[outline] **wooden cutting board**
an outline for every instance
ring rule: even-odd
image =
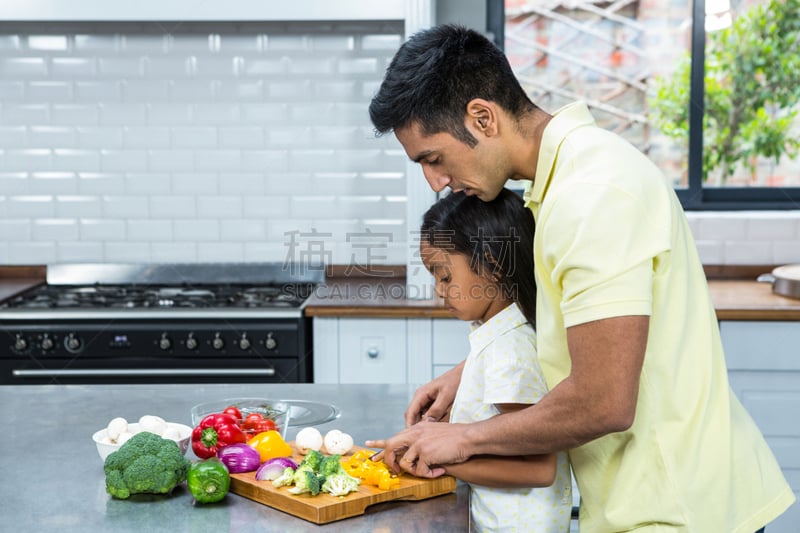
[[[452,492],[456,489],[456,479],[450,476],[444,476],[434,479],[419,478],[405,474],[400,476],[400,487],[389,490],[382,490],[373,485],[360,484],[357,492],[352,492],[342,497],[337,497],[321,492],[315,497],[308,494],[295,495],[288,492],[288,487],[275,488],[270,481],[259,481],[255,479],[255,471],[246,473],[231,474],[231,492],[317,524],[323,524],[364,514],[367,507],[377,503],[400,500],[421,500]],[[303,456],[296,452],[292,458],[299,464]],[[351,453],[361,449],[356,446]]]

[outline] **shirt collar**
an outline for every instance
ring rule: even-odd
[[[533,181],[529,181],[526,185],[523,197],[526,206],[530,208],[536,213],[538,206],[542,201],[546,190],[550,182],[560,146],[571,131],[583,126],[594,125],[595,121],[585,102],[578,101],[564,106],[554,113],[552,118],[544,129],[539,148],[539,153],[536,170]]]
[[[471,323],[472,331],[469,336],[469,340],[472,353],[477,353],[481,351],[499,336],[528,322],[516,303],[512,303],[484,323],[476,322]]]

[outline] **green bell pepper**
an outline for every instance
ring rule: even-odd
[[[189,468],[187,476],[187,484],[190,491],[198,503],[213,503],[222,500],[229,491],[231,481],[229,472],[226,466],[217,458],[210,458],[193,463]]]

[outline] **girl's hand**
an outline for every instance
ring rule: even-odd
[[[437,422],[446,420],[453,402],[459,385],[465,362],[463,362],[430,382],[417,389],[404,415],[406,428],[410,427],[421,421]]]

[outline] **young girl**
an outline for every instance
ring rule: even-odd
[[[533,218],[518,195],[505,189],[490,203],[462,193],[452,193],[433,205],[423,217],[420,251],[424,266],[434,275],[437,294],[456,317],[473,323],[469,338],[471,347],[450,415],[450,423],[469,423],[526,407],[536,402],[548,391],[537,358],[534,324],[536,299],[533,271]],[[471,488],[470,511],[472,532],[525,531],[544,533],[569,531],[572,504],[570,469],[566,453],[520,457],[483,456],[446,467],[447,473],[467,482]]]

